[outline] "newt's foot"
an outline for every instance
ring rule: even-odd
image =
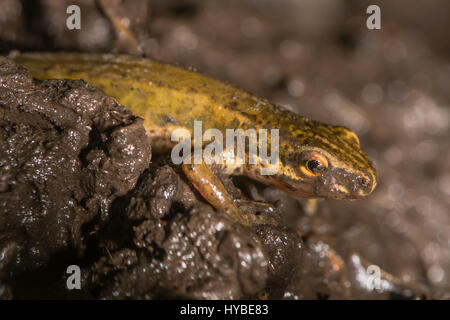
[[[183,164],[182,169],[186,176],[203,197],[206,200],[218,210],[221,210],[237,222],[247,227],[258,225],[279,225],[277,220],[269,215],[274,213],[273,207],[267,204],[258,203],[258,205],[251,201],[246,202],[242,200],[235,201],[228,192],[220,180],[204,162],[197,164]],[[256,208],[260,209],[264,207],[264,210],[257,210]]]

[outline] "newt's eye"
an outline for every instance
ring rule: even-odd
[[[315,173],[316,172],[323,166],[319,161],[315,160],[311,160],[307,162],[307,166],[310,171]]]
[[[326,158],[326,157],[319,153],[315,152],[311,152],[306,154],[304,158],[304,162],[301,166],[301,170],[306,176],[313,177],[319,176],[321,174],[325,172],[328,167],[328,162]]]

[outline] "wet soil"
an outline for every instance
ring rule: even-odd
[[[320,200],[317,212],[309,215],[308,204],[247,179],[223,179],[228,190],[248,210],[264,212],[268,207],[252,200],[263,200],[270,205],[280,227],[265,226],[247,231],[207,205],[166,156],[152,156],[141,121],[112,99],[82,81],[61,80],[37,81],[7,58],[0,61],[0,294],[1,298],[131,298],[266,299],[381,299],[448,298],[450,294],[450,65],[448,31],[450,10],[447,1],[425,1],[370,2],[300,1],[121,1],[106,9],[94,1],[79,2],[84,14],[81,31],[67,31],[65,8],[74,1],[1,1],[0,52],[6,55],[12,50],[28,50],[141,53],[148,57],[193,68],[246,89],[298,113],[325,122],[346,126],[357,132],[363,147],[376,162],[380,182],[372,197],[356,202]],[[374,31],[365,29],[366,6],[378,3],[382,11],[382,30]],[[66,290],[67,265],[81,266],[82,290]],[[110,17],[128,18],[130,31],[140,48],[132,48],[126,35],[116,32]],[[378,266],[381,273],[381,289],[374,290],[368,276],[369,266]]]

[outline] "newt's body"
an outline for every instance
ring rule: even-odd
[[[376,185],[376,171],[370,159],[361,149],[356,134],[344,127],[334,126],[310,120],[279,108],[244,91],[194,72],[142,58],[113,55],[79,54],[66,53],[48,54],[35,53],[18,55],[15,59],[16,62],[28,68],[34,77],[41,79],[58,78],[83,79],[92,85],[100,88],[109,95],[114,97],[136,115],[144,118],[144,125],[155,151],[165,151],[173,145],[170,139],[171,132],[179,127],[192,130],[194,120],[202,120],[204,129],[215,128],[222,131],[225,138],[225,129],[279,129],[279,169],[274,175],[260,175],[260,164],[251,164],[245,163],[238,166],[214,165],[216,170],[221,170],[227,174],[241,174],[278,188],[295,196],[310,198],[322,197],[340,199],[355,199],[364,197],[371,193]],[[229,212],[236,220],[247,225],[258,222],[248,215],[241,215],[218,178],[213,173],[205,163],[194,165],[183,165],[186,175],[203,196],[215,207]]]

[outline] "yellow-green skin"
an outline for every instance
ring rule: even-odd
[[[280,138],[279,142],[280,166],[277,174],[265,176],[259,175],[258,165],[244,165],[241,169],[226,173],[243,174],[296,196],[312,198],[322,197],[341,199],[356,199],[369,195],[376,186],[376,170],[371,160],[361,149],[358,138],[355,133],[343,127],[326,124],[311,120],[280,108],[266,101],[227,84],[184,69],[138,57],[108,54],[43,53],[26,53],[13,58],[17,63],[26,67],[35,78],[42,79],[56,78],[83,79],[90,84],[101,89],[144,120],[144,126],[152,142],[152,150],[162,151],[173,145],[170,140],[170,135],[173,130],[181,127],[193,131],[193,120],[202,120],[204,131],[209,128],[216,128],[222,131],[225,138],[225,129],[279,129]],[[312,153],[318,153],[327,159],[328,165],[326,171],[317,176],[308,175],[305,165]]]

